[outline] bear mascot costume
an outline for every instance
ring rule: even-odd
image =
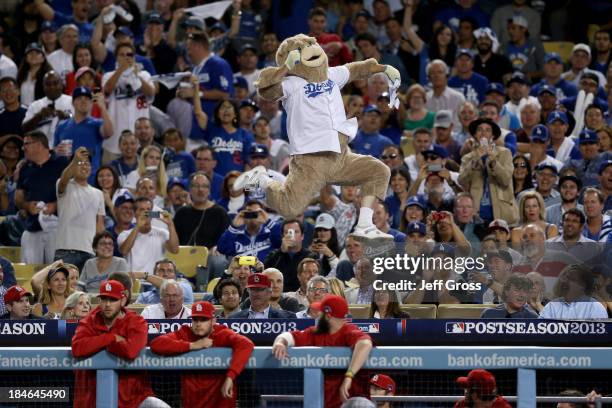
[[[315,38],[300,34],[283,40],[276,53],[277,67],[268,67],[263,70],[255,84],[260,96],[268,100],[281,101],[287,114],[287,128],[290,144],[291,157],[288,176],[284,183],[270,179],[264,166],[258,166],[235,179],[234,190],[262,188],[266,191],[267,205],[287,218],[293,218],[302,213],[309,203],[325,185],[356,185],[360,187],[362,198],[358,222],[351,236],[357,239],[382,243],[392,241],[393,237],[377,229],[372,221],[373,207],[377,199],[384,200],[390,177],[390,169],[375,157],[352,153],[347,144],[357,135],[357,118],[347,119],[340,90],[349,82],[368,78],[372,74],[383,72],[394,84],[399,84],[400,74],[394,67],[379,64],[374,58],[329,68],[326,54]]]

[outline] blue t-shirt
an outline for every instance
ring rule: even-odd
[[[170,156],[170,158],[166,165],[166,171],[168,178],[175,177],[186,179],[192,174],[196,171],[195,162],[194,158],[189,153],[183,152],[176,153],[166,149],[166,154]]]
[[[470,78],[466,80],[462,79],[457,76],[452,76],[448,82],[448,86],[462,93],[468,102],[470,101],[478,105],[484,100],[485,92],[489,83],[487,78],[479,74],[474,72]]]
[[[468,9],[465,9],[456,4],[454,4],[449,7],[440,11],[435,17],[435,21],[440,21],[446,25],[450,26],[454,32],[458,32],[459,28],[459,23],[462,18],[469,17],[477,21],[477,27],[489,27],[489,18],[480,8],[477,3]]]
[[[200,83],[200,88],[202,91],[211,90],[218,90],[229,93],[231,98],[235,97],[233,85],[233,72],[228,62],[224,59],[213,54],[207,59],[202,67],[195,67],[193,73],[199,77]],[[219,101],[202,98],[202,108],[210,118],[214,118],[214,110]]]
[[[483,194],[480,203],[479,214],[481,218],[486,224],[494,219],[492,203],[490,193],[490,188],[488,180],[488,174],[485,173],[484,181],[483,186]],[[483,164],[486,169],[486,160],[487,156],[482,158]]]
[[[54,146],[56,146],[64,140],[73,140],[73,153],[80,147],[84,147],[88,149],[92,155],[92,174],[94,174],[101,164],[102,144],[103,139],[100,133],[103,123],[102,119],[89,117],[78,123],[72,118],[60,122],[56,129],[54,139]]]
[[[141,64],[144,70],[148,72],[152,76],[157,74],[154,66],[151,60],[147,57],[141,56],[143,55],[135,54],[135,62]],[[107,49],[107,55],[105,59],[101,65],[104,72],[108,72],[116,70],[116,59],[113,52]]]
[[[214,201],[216,202],[221,198],[221,194],[222,190],[224,177],[220,175],[215,171],[214,170],[213,174],[210,192],[209,195],[209,199]]]
[[[513,42],[508,42],[506,48],[506,55],[510,61],[512,65],[514,71],[521,71],[525,65],[528,61],[531,51],[533,47],[530,41],[526,41],[522,46],[518,46],[512,43]]]
[[[562,78],[554,85],[556,92],[557,100],[561,100],[570,97],[576,96],[578,92],[577,87],[573,84],[566,80]],[[544,78],[538,83],[532,86],[529,94],[536,97],[538,92],[543,85],[548,84]]]
[[[370,155],[377,158],[381,155],[384,147],[388,145],[394,144],[392,140],[385,136],[379,133],[371,134],[367,134],[360,130],[350,144],[353,152],[365,155]]]
[[[138,161],[133,165],[129,165],[123,161],[121,157],[113,161],[109,164],[116,169],[122,183],[124,183],[129,173],[137,169],[138,165]]]
[[[93,33],[94,27],[93,23],[87,22],[83,23],[75,21],[72,14],[65,14],[59,11],[55,10],[54,13],[54,17],[53,21],[58,28],[66,24],[73,24],[77,26],[79,30],[79,41],[83,43],[89,43]]]
[[[212,124],[207,129],[206,135],[208,144],[214,148],[217,161],[217,165],[215,171],[224,177],[229,171],[236,170],[242,172],[245,164],[248,160],[248,156],[251,146],[254,142],[253,136],[248,132],[241,128],[230,134],[222,127]]]

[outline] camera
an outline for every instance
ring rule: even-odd
[[[254,256],[240,256],[238,262],[240,266],[250,266],[255,267],[257,263],[257,258]]]
[[[427,167],[427,171],[430,172],[440,172],[443,168],[441,164],[428,164]]]
[[[292,240],[296,239],[295,238],[295,230],[293,229],[288,229],[287,232],[287,237]]]
[[[246,219],[257,219],[258,217],[258,212],[256,211],[244,211],[243,214],[243,218]]]
[[[160,218],[161,216],[161,212],[159,211],[149,211],[147,214],[148,217],[152,219],[155,218]]]
[[[434,211],[430,214],[432,215],[432,220],[435,222],[437,222],[445,218],[446,216],[446,214],[441,212]]]

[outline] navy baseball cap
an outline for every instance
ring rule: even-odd
[[[425,207],[424,205],[416,195],[415,196],[411,196],[407,201],[406,206],[408,207],[412,206],[416,206],[420,207],[423,211],[425,211]]]
[[[520,83],[525,85],[529,85],[529,81],[527,77],[522,72],[518,71],[517,71],[513,73],[511,77],[508,81],[506,85],[507,86],[509,87],[512,83]]]
[[[188,18],[181,24],[184,28],[188,27],[192,27],[197,29],[201,31],[205,31],[205,25],[204,21],[200,18],[195,16],[192,16]]]
[[[364,109],[363,113],[376,112],[379,114],[381,114],[381,112],[377,105],[369,104],[371,105],[366,106]]]
[[[470,49],[466,48],[462,48],[457,50],[456,55],[455,57],[458,58],[463,55],[466,55],[473,59],[474,57],[474,52]]]
[[[44,53],[43,49],[41,45],[35,42],[31,42],[33,43],[28,44],[25,50],[25,55],[26,55],[31,51],[37,51],[41,53]]]
[[[535,170],[536,172],[540,172],[547,169],[551,170],[556,177],[558,174],[558,170],[556,166],[552,164],[546,162],[536,166]]]
[[[556,88],[553,86],[547,84],[543,84],[539,89],[537,93],[537,96],[539,96],[545,93],[549,93],[554,96],[556,96]]]
[[[236,87],[248,89],[248,83],[246,79],[244,77],[240,76],[234,76],[234,80],[233,83],[234,87]]]
[[[222,23],[221,22],[217,22],[210,27],[210,32],[214,31],[215,30],[219,30],[223,33],[225,33],[227,30],[226,26]]]
[[[157,12],[154,12],[150,13],[146,20],[146,24],[164,24],[164,22],[162,16]]]
[[[406,232],[407,234],[418,233],[423,236],[427,235],[426,234],[426,225],[421,222],[417,221],[413,221],[408,224]]]
[[[120,26],[115,30],[113,34],[115,37],[120,34],[123,35],[133,38],[134,37],[133,33],[129,27],[125,26]]]
[[[73,91],[72,96],[73,100],[81,96],[86,96],[91,99],[92,97],[92,93],[90,89],[86,87],[80,86],[81,87],[76,87]]]
[[[580,179],[577,177],[573,175],[565,175],[559,179],[558,186],[560,187],[564,182],[569,180],[573,182],[577,185],[577,189],[580,191],[582,187],[582,183]],[[610,163],[612,164],[612,160]]]
[[[55,32],[57,31],[57,28],[55,24],[51,21],[45,21],[41,24],[40,28],[40,32],[48,31]]]
[[[546,143],[549,141],[549,135],[548,128],[545,126],[540,124],[535,126],[532,130],[530,137],[532,142],[534,141],[538,141]]]
[[[595,131],[585,129],[580,132],[579,137],[579,144],[599,143],[599,137]]]
[[[544,57],[544,62],[547,63],[551,61],[555,61],[561,64],[563,63],[563,61],[560,55],[561,54],[559,54],[555,52],[548,52],[550,53],[546,53]]]
[[[506,96],[506,92],[504,86],[500,83],[490,83],[487,87],[485,94],[496,93],[497,93],[503,96]]]
[[[568,118],[566,113],[562,111],[556,110],[549,113],[547,119],[546,124],[551,124],[556,121],[560,121],[565,124],[568,124]]]
[[[249,156],[252,157],[269,157],[269,151],[267,146],[260,144],[255,144],[253,145],[252,145],[249,152]]]
[[[129,202],[134,203],[134,199],[132,195],[130,193],[126,192],[117,197],[115,200],[114,205],[116,207],[118,207],[127,202]]]
[[[177,185],[181,186],[184,190],[188,190],[188,184],[186,180],[182,178],[177,177],[173,177],[168,180],[167,186],[167,190],[170,190],[173,186]]]
[[[425,155],[430,154],[434,154],[442,158],[448,158],[449,154],[448,155],[448,150],[444,147],[438,144],[434,144],[427,149],[422,151],[421,154]]]
[[[605,160],[599,165],[598,172],[600,175],[604,172],[607,167],[612,165],[612,160]]]
[[[244,52],[248,50],[252,50],[255,54],[257,53],[257,49],[254,44],[250,43],[246,43],[248,44],[244,44],[240,49],[239,55],[243,54]]]
[[[260,110],[259,109],[256,102],[254,100],[250,99],[245,99],[241,101],[239,105],[239,110],[243,108],[244,107],[252,107],[256,112]]]
[[[430,253],[430,257],[437,254],[441,254],[446,255],[452,257],[454,257],[455,253],[455,248],[451,245],[444,243],[440,243],[435,245],[432,249]]]

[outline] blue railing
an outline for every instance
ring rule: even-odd
[[[378,370],[458,370],[465,372],[473,368],[517,370],[517,407],[536,407],[536,369],[558,369],[578,370],[612,369],[612,348],[593,348],[507,347],[377,347],[371,354],[365,367]],[[0,367],[7,371],[32,370],[63,370],[88,369],[97,371],[97,406],[116,407],[118,395],[118,379],[117,370],[166,370],[170,369],[187,370],[219,370],[227,367],[231,357],[231,350],[221,348],[196,351],[173,357],[161,357],[146,349],[132,363],[105,352],[101,352],[87,359],[73,359],[69,348],[63,347],[21,349],[0,348]],[[321,391],[304,393],[304,407],[313,408],[323,407],[323,369],[345,369],[350,361],[351,351],[347,348],[327,348],[307,347],[289,349],[289,359],[278,361],[272,356],[270,347],[256,347],[247,365],[247,369],[304,369],[304,389]]]

